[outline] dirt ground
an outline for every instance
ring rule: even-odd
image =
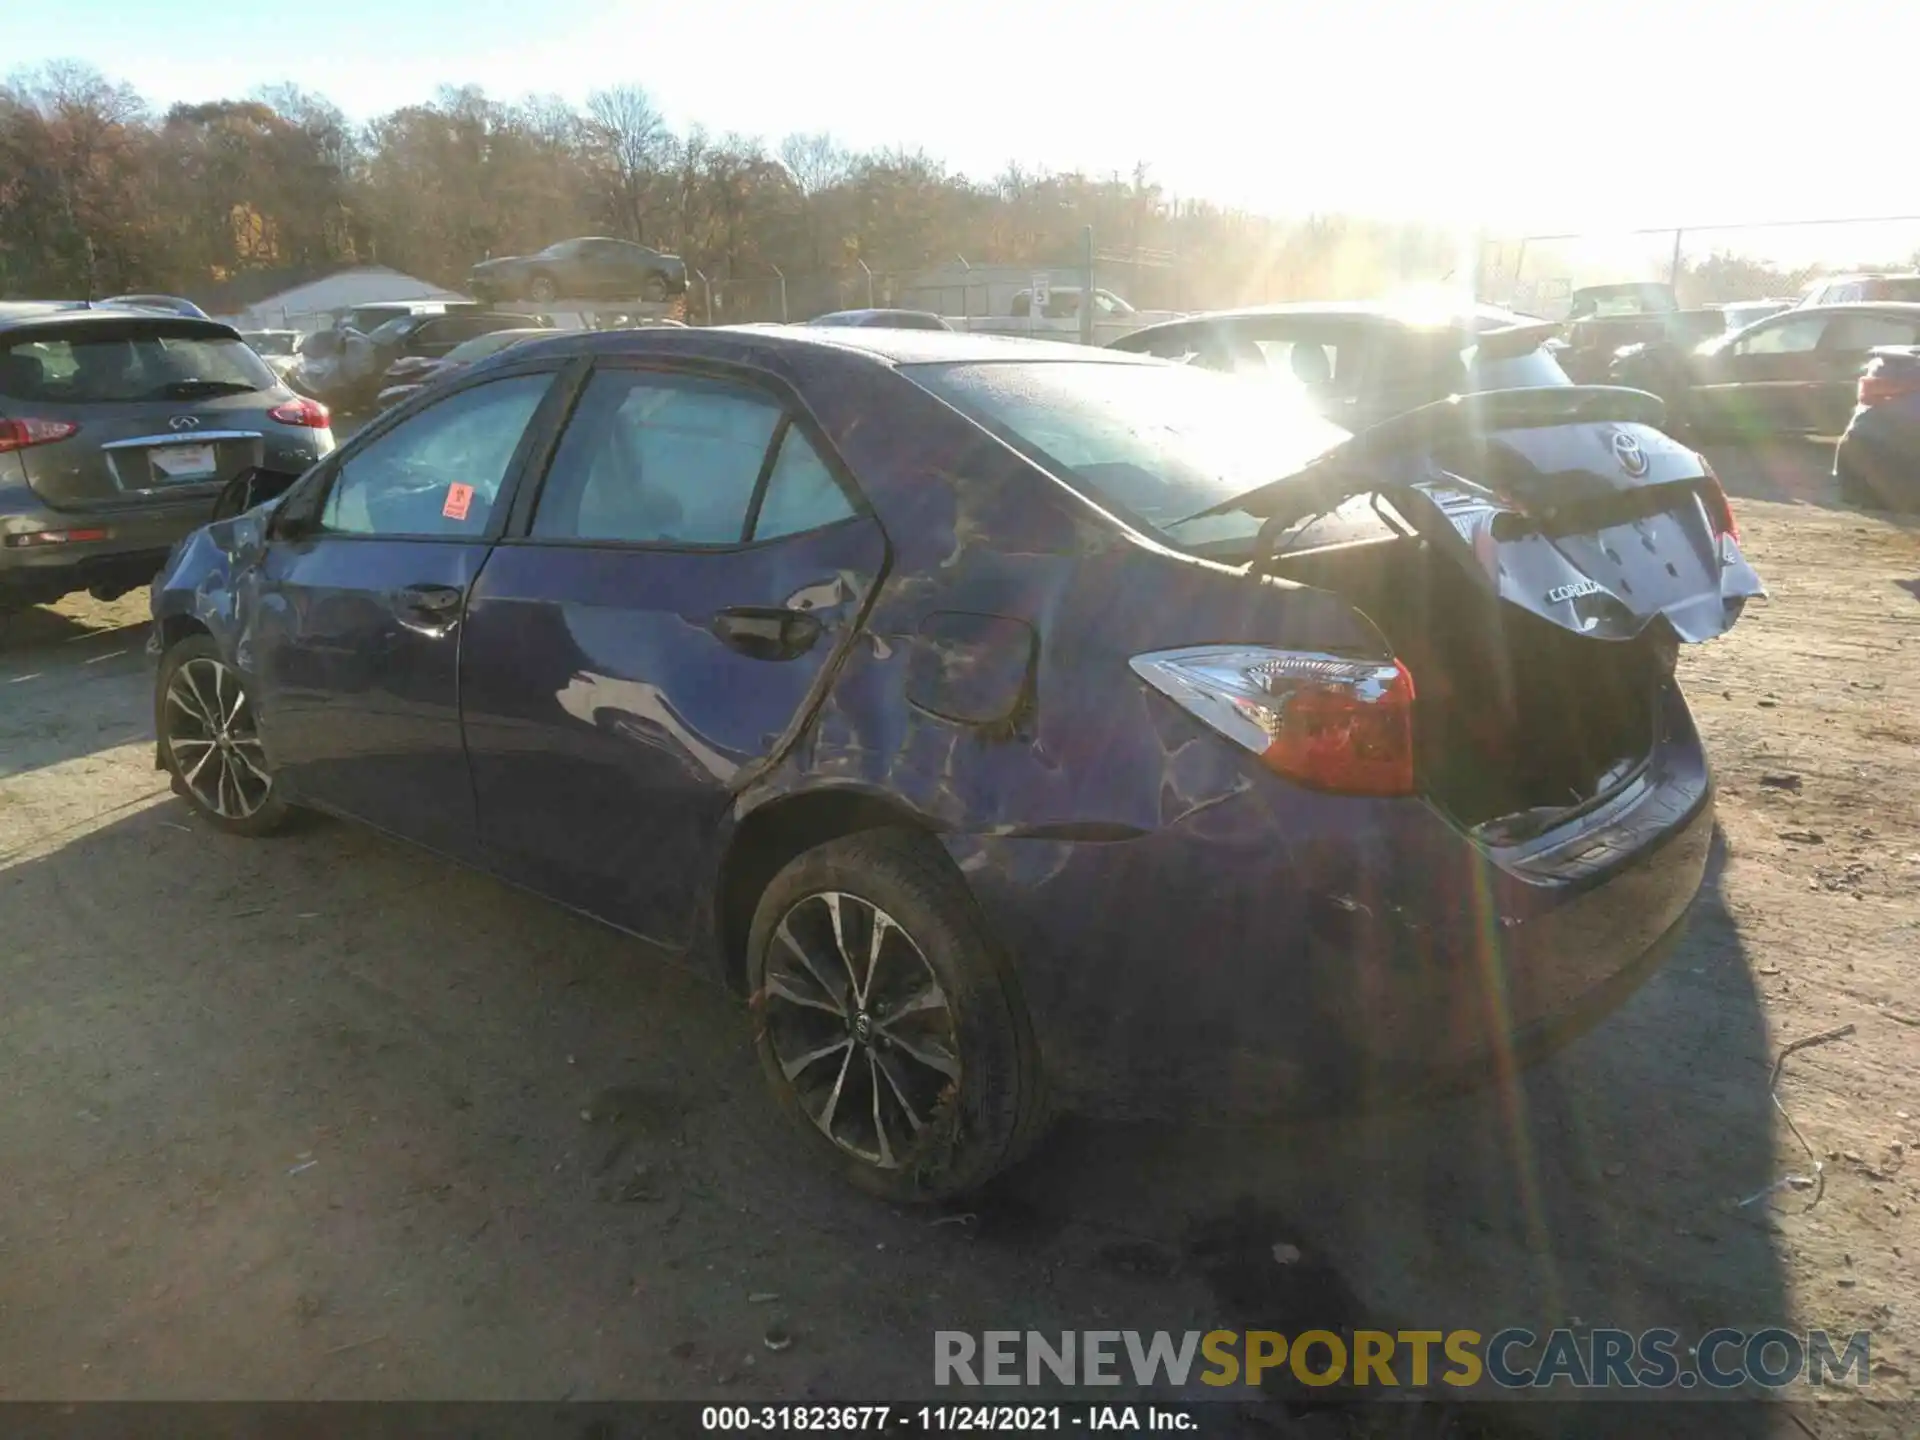
[[[733,1003],[642,947],[486,879],[341,823],[250,844],[198,828],[152,768],[144,592],[107,606],[80,599],[15,619],[0,637],[0,1398],[894,1398],[929,1395],[934,1330],[1529,1325],[1872,1329],[1875,1397],[1913,1397],[1920,1350],[1920,529],[1838,507],[1810,451],[1722,457],[1750,556],[1773,590],[1726,641],[1690,650],[1681,663],[1718,772],[1722,844],[1683,949],[1621,1012],[1519,1085],[1416,1112],[1224,1135],[1069,1123],[994,1196],[963,1212],[918,1214],[863,1200],[809,1167],[765,1098]],[[1895,1412],[1857,1402],[1821,1411],[1806,1434],[1888,1433]],[[1786,1059],[1777,1092],[1812,1156],[1770,1101],[1769,1073],[1783,1044],[1845,1026],[1851,1033]]]

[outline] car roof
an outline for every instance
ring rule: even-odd
[[[1437,329],[1452,328],[1473,332],[1541,324],[1540,319],[1486,304],[1465,305],[1436,317],[1417,307],[1384,300],[1361,301],[1292,302],[1201,313],[1145,327],[1131,335],[1172,330],[1179,327],[1261,318],[1358,319],[1415,329]]]
[[[1163,362],[1093,346],[968,332],[864,327],[771,326],[653,327],[603,331],[570,332],[512,347],[483,363],[518,362],[535,355],[580,353],[615,354],[632,351],[657,354],[683,349],[689,354],[712,358],[737,349],[743,359],[757,349],[796,351],[808,349],[858,353],[885,364],[985,362],[1057,362],[1159,364]]]
[[[42,305],[29,308],[0,304],[0,334],[21,329],[54,330],[125,327],[130,324],[165,325],[172,327],[190,327],[203,333],[211,332],[238,339],[239,333],[234,327],[212,319],[159,310],[144,310],[131,307],[70,309]]]
[[[1920,320],[1920,301],[1883,301],[1837,302],[1819,305],[1805,305],[1794,307],[1791,312],[1795,316],[1859,313],[1875,313]]]
[[[1666,290],[1672,288],[1669,282],[1653,281],[1640,281],[1638,282],[1613,282],[1596,285],[1577,287],[1571,293],[1575,295],[1586,295],[1600,297],[1618,294],[1632,294],[1650,289]]]

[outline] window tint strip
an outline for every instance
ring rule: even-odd
[[[771,476],[792,425],[792,416],[783,410],[763,459],[745,519],[742,534],[742,543],[751,543],[765,500]]]

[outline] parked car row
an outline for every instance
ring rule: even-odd
[[[80,588],[107,600],[150,582],[173,544],[206,520],[214,498],[235,476],[260,468],[298,474],[332,449],[328,409],[295,393],[228,325],[147,308],[0,304],[0,610],[48,602]]]
[[[289,380],[304,393],[317,397],[342,414],[360,413],[377,407],[382,392],[405,380],[405,369],[415,362],[439,361],[464,342],[503,331],[550,328],[547,317],[464,305],[453,308],[434,302],[368,307],[372,328],[364,332],[353,322],[310,335],[298,345],[297,365],[289,371]],[[395,366],[403,367],[402,376],[393,376]]]
[[[1362,429],[1445,395],[1593,381],[1647,391],[1665,402],[1664,429],[1692,443],[1785,436],[1848,437],[1836,453],[1835,472],[1847,497],[1891,509],[1920,509],[1920,451],[1906,418],[1913,403],[1911,353],[1920,343],[1920,303],[1856,302],[1818,306],[1767,303],[1771,312],[1695,345],[1686,333],[1718,312],[1630,312],[1634,323],[1652,322],[1656,336],[1599,354],[1604,346],[1570,348],[1560,325],[1485,306],[1440,319],[1379,303],[1281,305],[1209,314],[1143,328],[1108,343],[1111,349],[1170,358],[1229,373],[1283,378],[1299,389],[1324,416],[1348,428]],[[1592,309],[1574,324],[1610,324],[1616,318]]]

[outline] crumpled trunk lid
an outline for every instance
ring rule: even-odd
[[[1563,628],[1599,640],[1631,640],[1660,617],[1684,643],[1710,640],[1732,626],[1747,601],[1766,590],[1743,556],[1721,486],[1704,459],[1657,428],[1665,409],[1656,396],[1612,387],[1559,387],[1489,392],[1431,404],[1372,428],[1295,477],[1263,492],[1256,513],[1268,515],[1266,534],[1276,540],[1299,522],[1363,493],[1379,494],[1415,530],[1503,600]]]
[[[1704,460],[1657,429],[1661,403],[1640,391],[1563,386],[1553,390],[1491,392],[1429,406],[1374,428],[1251,502],[1264,516],[1264,569],[1340,595],[1379,627],[1414,680],[1416,768],[1422,793],[1474,837],[1496,847],[1581,824],[1639,777],[1655,754],[1672,704],[1677,645],[1719,636],[1764,587],[1742,555],[1724,495]]]

